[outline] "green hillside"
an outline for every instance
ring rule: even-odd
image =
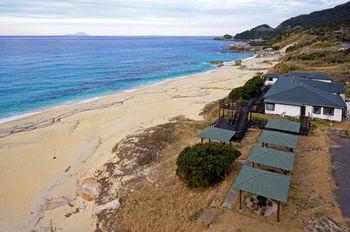
[[[332,31],[348,29],[350,26],[350,1],[344,4],[340,5],[333,8],[320,11],[313,12],[309,14],[302,15],[291,18],[283,22],[278,26],[275,29],[265,24],[261,25],[250,30],[245,31],[236,35],[234,38],[237,39],[243,39],[247,40],[254,39],[267,39],[279,36],[291,30],[307,30],[319,32],[322,31],[332,32]]]
[[[276,35],[276,32],[273,28],[266,24],[264,24],[259,26],[258,26],[250,30],[245,31],[234,36],[234,39],[243,39],[241,40],[253,39],[268,38],[272,36]]]
[[[350,2],[344,3],[333,8],[314,12],[309,14],[297,16],[287,20],[281,23],[275,30],[284,31],[291,29],[300,28],[308,29],[311,28],[316,28],[324,25],[349,24],[350,22]]]

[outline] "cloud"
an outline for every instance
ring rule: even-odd
[[[52,33],[57,34],[72,33],[83,30],[90,34],[117,35],[143,34],[178,35],[208,35],[228,33],[235,33],[263,23],[276,26],[282,21],[293,16],[327,8],[346,2],[341,0],[234,0],[154,0],[106,0],[102,1],[96,0],[2,0],[0,4],[0,33],[5,35],[14,34],[45,34]]]

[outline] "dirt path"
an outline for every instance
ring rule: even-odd
[[[331,159],[335,167],[332,172],[336,182],[337,188],[335,192],[337,201],[341,208],[342,213],[344,217],[350,218],[350,177],[349,179],[350,173],[350,138],[344,138],[333,136],[329,137],[333,142],[337,144],[338,146],[330,148],[330,151],[332,155]]]

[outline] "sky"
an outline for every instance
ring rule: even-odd
[[[60,35],[84,32],[90,35],[211,35],[235,34],[261,24],[268,24],[275,27],[284,20],[294,16],[328,8],[347,2],[346,0],[0,0],[0,35]]]

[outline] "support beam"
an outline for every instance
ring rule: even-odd
[[[280,204],[281,204],[279,200],[277,203],[277,222],[280,222]]]
[[[239,203],[240,201],[239,209],[242,209],[241,198],[242,190],[239,190]]]

